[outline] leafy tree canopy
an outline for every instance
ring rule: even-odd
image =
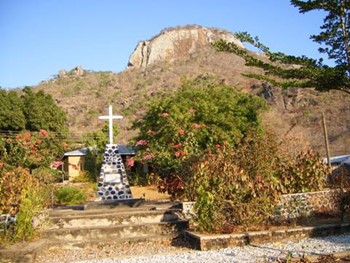
[[[23,130],[25,127],[25,117],[23,113],[23,108],[21,99],[15,91],[8,92],[0,88],[0,130],[9,130],[14,131]]]
[[[311,39],[317,43],[323,45],[319,48],[319,52],[327,54],[330,59],[334,59],[337,65],[346,68],[348,75],[350,75],[350,53],[349,38],[350,24],[349,20],[350,14],[350,0],[309,0],[305,1],[297,0],[291,0],[291,4],[299,9],[300,13],[305,13],[310,11],[321,10],[327,13],[324,19],[324,24],[320,27],[321,31],[318,35],[312,35]]]
[[[219,147],[224,142],[235,144],[239,142],[250,128],[255,128],[260,127],[260,122],[259,113],[267,106],[261,98],[238,92],[234,88],[218,83],[210,78],[206,77],[200,77],[194,80],[188,80],[184,81],[180,89],[171,94],[167,94],[151,102],[148,111],[143,119],[135,123],[133,128],[138,128],[140,131],[135,141],[138,148],[138,158],[145,162],[151,162],[156,169],[159,175],[164,176],[173,174],[181,167],[183,162],[190,159],[192,157],[203,153],[205,149]]]
[[[292,87],[309,88],[313,87],[320,91],[339,90],[350,94],[350,80],[344,67],[342,66],[331,67],[322,64],[322,60],[316,60],[303,56],[299,57],[297,56],[287,55],[281,52],[271,52],[269,48],[262,44],[257,37],[253,38],[246,32],[240,32],[235,35],[243,42],[251,43],[255,47],[264,52],[264,56],[258,56],[247,50],[242,49],[233,43],[229,43],[223,40],[220,40],[214,43],[214,45],[218,51],[233,53],[241,57],[245,60],[247,66],[256,67],[262,69],[264,73],[248,73],[243,75],[252,78],[268,81],[274,85],[286,88]]]
[[[6,138],[14,138],[18,134],[26,131],[35,132],[48,132],[50,135],[46,143],[40,146],[43,147],[50,148],[52,156],[59,157],[59,155],[63,153],[64,149],[67,145],[66,142],[68,129],[66,121],[66,113],[57,105],[50,95],[46,94],[42,91],[34,93],[30,87],[24,88],[21,97],[17,91],[8,91],[0,89],[0,135],[2,135]]]
[[[57,106],[51,95],[46,94],[42,91],[35,93],[28,87],[23,90],[24,94],[22,96],[23,106],[23,110],[26,120],[26,129],[32,131],[38,131],[42,129],[58,133],[64,136],[67,131],[66,120],[66,114],[61,108]]]
[[[84,139],[85,143],[85,145],[89,147],[93,147],[98,151],[100,152],[104,150],[107,143],[108,145],[109,141],[109,127],[107,123],[99,130],[95,131],[94,131],[87,134]],[[117,125],[113,125],[113,136],[116,137],[119,133],[119,131]]]
[[[350,94],[350,55],[349,36],[350,24],[349,20],[350,14],[350,1],[346,0],[291,0],[291,4],[299,8],[300,13],[305,13],[310,11],[319,10],[326,12],[324,23],[321,27],[321,32],[317,35],[312,35],[311,39],[320,44],[319,51],[328,55],[329,58],[334,60],[337,66],[333,67],[324,65],[322,59],[316,60],[303,56],[299,57],[285,54],[280,52],[273,52],[267,47],[261,43],[257,37],[253,38],[246,32],[237,33],[237,37],[243,42],[250,43],[264,53],[265,57],[259,57],[246,50],[241,49],[233,43],[228,43],[222,40],[215,43],[214,46],[220,51],[230,52],[238,55],[245,59],[246,65],[261,68],[265,72],[262,74],[246,74],[246,76],[258,79],[266,80],[277,86],[286,87],[315,87],[318,91],[339,90]]]
[[[56,104],[51,95],[46,94],[42,91],[36,92],[38,93],[33,92],[31,88],[27,87],[23,89],[23,93],[20,97],[18,92],[14,91],[7,91],[0,88],[0,130],[12,132],[23,131],[23,130],[36,131],[44,130],[52,132],[64,139],[68,130],[66,122],[66,113],[58,106]]]
[[[67,127],[66,124],[66,116],[63,110],[57,106],[51,96],[47,95],[43,92],[35,93],[28,87],[23,90],[23,95],[19,96],[17,92],[13,91],[8,92],[0,89],[0,213],[4,214],[17,214],[16,225],[15,231],[9,234],[5,231],[0,234],[0,238],[7,238],[11,240],[25,240],[33,235],[33,229],[32,220],[40,211],[44,207],[50,203],[53,182],[59,177],[61,177],[60,171],[52,168],[60,164],[53,161],[61,157],[66,144],[63,140],[66,136]]]

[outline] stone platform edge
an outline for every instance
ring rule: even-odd
[[[145,203],[145,199],[141,198],[135,199],[134,197],[133,199],[115,200],[104,200],[92,202],[88,202],[84,204],[84,210],[92,209],[107,208],[111,208],[121,206],[133,207],[137,207]]]
[[[278,230],[272,230],[248,232],[244,233],[211,235],[207,234],[202,234],[187,230],[183,233],[185,238],[192,246],[195,249],[204,251],[220,249],[229,247],[242,246],[250,244],[259,244],[285,240],[294,240],[311,237],[319,237],[331,235],[336,235],[350,232],[350,223],[346,223],[342,224],[331,224],[309,227],[301,227]]]
[[[147,203],[145,199],[141,198],[136,199],[115,200],[113,200],[93,201],[78,205],[68,205],[56,206],[52,207],[52,209],[61,210],[80,210],[99,209],[111,208],[120,207],[138,207],[144,204],[145,203]]]

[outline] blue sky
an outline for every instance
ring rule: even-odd
[[[309,39],[309,35],[318,33],[323,20],[323,14],[319,12],[304,14],[299,14],[297,9],[290,4],[289,0],[0,0],[0,88],[10,88],[37,85],[40,81],[49,79],[61,69],[69,70],[79,65],[88,70],[120,72],[125,69],[130,55],[139,41],[148,39],[158,34],[162,29],[181,25],[196,24],[204,26],[221,28],[232,32],[247,31],[273,50],[295,55],[305,55],[315,58],[319,58],[318,46]]]

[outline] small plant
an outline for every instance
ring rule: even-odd
[[[74,183],[81,183],[94,182],[94,180],[90,177],[92,177],[88,171],[80,171],[78,176],[74,177],[72,181]]]
[[[42,197],[34,190],[30,190],[27,195],[22,201],[19,211],[17,215],[16,226],[16,233],[14,237],[14,240],[24,241],[30,238],[34,235],[35,231],[33,226],[32,219],[39,213],[42,208],[40,202]]]
[[[72,186],[64,186],[54,191],[55,199],[56,203],[62,205],[75,205],[83,202],[86,201],[86,197],[84,192],[80,189],[76,187]]]
[[[340,218],[341,222],[344,222],[345,216],[349,213],[350,205],[350,174],[349,169],[342,165],[334,171],[333,170],[331,181],[332,179],[331,186],[337,189],[339,189],[337,196],[338,201]]]
[[[135,171],[137,172],[130,173],[129,177],[128,175],[130,185],[135,186],[143,186],[147,185],[147,180],[146,175],[139,171]]]
[[[31,175],[29,171],[23,168],[17,168],[11,171],[2,173],[5,175],[0,179],[0,184],[3,188],[1,190],[3,198],[0,201],[0,213],[12,215],[13,219],[16,214],[16,224],[9,225],[11,230],[3,233],[3,237],[9,241],[22,241],[31,238],[35,232],[32,222],[33,218],[40,213],[42,208],[48,205],[50,193],[51,178],[50,175],[43,176],[42,171],[34,170]]]
[[[207,191],[202,187],[204,186],[200,186],[198,189],[198,198],[194,208],[198,215],[197,222],[198,222],[198,226],[197,228],[199,231],[210,232],[217,230],[216,228],[217,224],[212,224],[215,220],[215,215],[217,212],[217,208],[215,204],[215,199],[213,194]]]
[[[111,83],[110,74],[104,73],[100,73],[99,76],[100,77],[99,80],[99,86],[102,87],[107,87],[111,85]]]
[[[29,173],[27,169],[21,168],[16,168],[9,171],[2,171],[2,176],[0,179],[0,187],[1,185],[0,192],[1,196],[0,203],[0,214],[14,214],[18,213],[19,207],[22,199],[22,195],[24,195],[28,188],[28,183],[31,178]]]
[[[323,190],[324,186],[325,186],[327,177],[330,173],[329,167],[325,164],[320,156],[314,153],[310,150],[300,153],[293,161],[289,161],[286,165],[286,169],[281,176],[281,182],[284,187],[283,193],[300,193],[312,191],[318,191]]]
[[[179,176],[172,175],[164,178],[159,178],[158,182],[157,183],[158,191],[162,193],[167,193],[171,196],[171,200],[179,200],[183,199],[183,197],[185,189],[185,183],[183,179]]]

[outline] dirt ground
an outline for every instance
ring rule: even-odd
[[[132,194],[135,199],[143,198],[147,201],[168,201],[170,200],[170,196],[168,194],[164,193],[159,193],[156,186],[155,185],[152,185],[148,186],[130,186]],[[94,188],[94,184],[88,183],[74,183],[72,185],[79,188],[83,190],[86,195],[87,200],[85,201],[95,201],[96,199],[96,189]],[[71,185],[68,181],[65,185]],[[57,187],[64,185],[59,183]]]
[[[156,186],[131,186],[131,190],[132,192],[133,198],[143,198],[147,201],[160,201],[169,200],[169,195],[165,193],[159,193]]]

